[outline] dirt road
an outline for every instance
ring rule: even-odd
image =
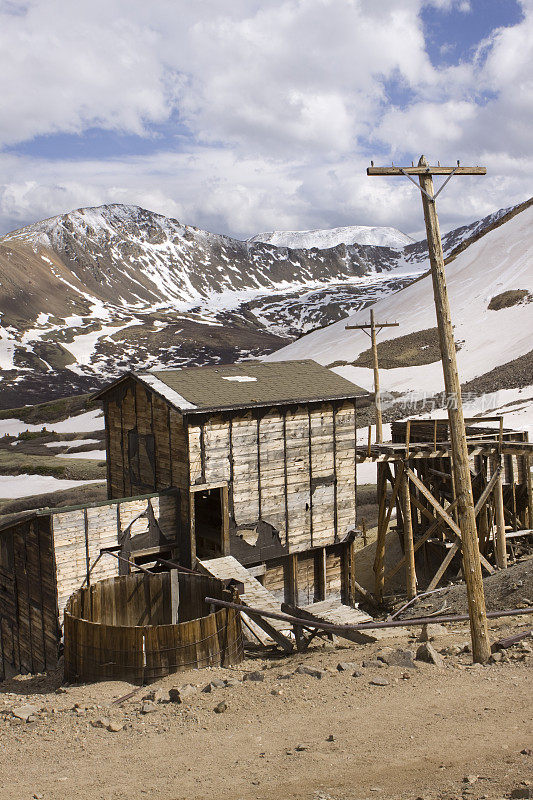
[[[310,652],[283,659],[247,659],[238,669],[212,669],[171,676],[117,706],[111,701],[134,688],[124,683],[105,683],[60,689],[60,676],[18,678],[0,686],[0,779],[2,800],[73,800],[131,800],[148,797],[152,800],[214,800],[224,796],[236,800],[364,800],[414,800],[418,798],[504,798],[523,781],[532,780],[533,756],[520,752],[533,746],[531,719],[531,644],[517,646],[498,664],[471,667],[469,654],[456,652],[469,639],[466,626],[456,626],[433,643],[444,655],[444,668],[416,661],[416,669],[371,664],[384,649],[377,645],[319,644]],[[165,690],[190,682],[198,687],[183,703],[150,702],[142,713],[142,698],[153,688]],[[29,702],[38,709],[34,722],[15,720],[13,709]],[[493,634],[502,635],[529,624],[521,618],[493,625]],[[416,649],[415,637],[405,635],[386,641],[387,646]],[[215,679],[232,683],[207,693],[200,690]],[[323,677],[294,672],[300,665],[318,669]],[[263,680],[242,680],[244,673],[258,671]],[[123,728],[115,732],[95,725],[111,723]],[[354,666],[339,673],[338,662],[354,662]],[[225,700],[226,710],[216,714],[213,708]],[[371,685],[375,679],[385,679],[386,685]]]

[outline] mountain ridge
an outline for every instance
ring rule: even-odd
[[[160,368],[256,358],[273,351],[310,330],[323,327],[417,279],[427,267],[422,242],[399,249],[384,246],[341,243],[329,249],[293,249],[214,234],[136,206],[115,204],[78,210],[39,222],[0,237],[0,362],[3,407],[44,400],[74,392],[95,389],[127,368]],[[488,224],[487,219],[473,223],[470,229]]]

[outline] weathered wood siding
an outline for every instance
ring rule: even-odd
[[[188,421],[189,480],[191,485],[228,483],[229,489],[230,541],[231,553],[243,563],[252,563],[277,557],[285,553],[301,552],[342,541],[355,526],[356,516],[355,445],[355,406],[352,402],[240,412],[198,417],[191,415]]]
[[[35,516],[14,523],[0,532],[0,649],[3,659],[15,669],[36,672],[56,666],[64,609],[69,597],[86,582],[89,572],[91,583],[119,574],[119,562],[111,556],[99,557],[101,549],[122,544],[122,552],[125,556],[151,546],[172,548],[175,544],[179,499],[176,490],[155,496],[134,498],[119,502],[109,502],[81,508],[40,512]],[[0,678],[3,672],[3,662],[0,657]]]
[[[55,578],[49,519],[34,518],[14,525],[0,534],[0,678],[3,673],[4,662],[21,671],[40,672],[57,664],[58,630]]]
[[[107,435],[108,494],[111,499],[155,492],[171,487],[187,488],[189,472],[188,465],[187,439],[182,416],[154,393],[132,379],[106,395],[104,405]]]
[[[280,603],[286,602],[292,605],[305,606],[326,598],[337,598],[348,603],[348,587],[349,579],[346,571],[348,555],[351,545],[347,543],[340,543],[323,548],[317,548],[307,552],[287,556],[267,562],[262,583]]]

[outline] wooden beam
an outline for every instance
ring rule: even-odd
[[[487,169],[481,167],[460,167],[459,162],[453,167],[430,166],[423,155],[416,166],[404,168],[397,167],[371,168],[366,173],[370,175],[405,175],[415,183],[412,175],[418,175],[426,229],[434,297],[447,403],[453,466],[458,503],[458,516],[463,542],[463,557],[474,661],[484,663],[490,658],[490,648],[479,547],[469,466],[468,446],[462,406],[461,391],[450,307],[446,284],[443,250],[436,207],[432,174],[449,175],[448,180],[454,175],[484,175]]]
[[[375,323],[374,311],[373,307],[370,311],[370,323],[359,325],[346,325],[345,330],[370,330],[371,345],[374,379],[374,389],[376,416],[376,443],[380,443],[383,441],[382,428],[382,416],[379,377],[379,370],[377,346],[377,338],[376,327],[382,328],[387,327],[396,327],[400,324],[396,322],[390,323],[386,322],[382,323]]]
[[[376,549],[374,563],[373,567],[375,576],[375,593],[381,601],[383,594],[383,579],[384,565],[385,545],[386,529],[384,525],[385,517],[386,495],[386,489],[385,464],[378,464],[377,469],[377,497],[379,505],[378,512],[378,529],[376,543]]]
[[[406,581],[407,597],[410,601],[417,595],[417,587],[415,561],[411,507],[409,485],[408,477],[405,473],[401,478],[401,491],[403,518],[403,530],[404,548],[406,563]]]
[[[421,493],[428,501],[443,520],[460,539],[461,537],[461,531],[452,518],[435,498],[430,491],[408,466],[405,469],[407,475],[413,484],[418,488]]]
[[[298,557],[296,553],[292,553],[287,556],[287,562],[286,592],[287,602],[292,605],[298,605],[298,586],[297,563],[297,559]]]
[[[390,503],[387,512],[385,512],[386,498],[386,475],[385,470],[388,465],[380,465],[378,468],[378,484],[379,504],[378,533],[376,543],[376,551],[374,564],[375,582],[375,592],[379,599],[383,597],[384,579],[384,566],[385,546],[386,536],[390,522],[393,508],[397,498],[403,473],[403,463],[399,463],[397,468],[397,472],[394,482]]]
[[[382,417],[379,380],[379,371],[376,334],[374,312],[373,307],[370,312],[371,324],[371,339],[372,355],[374,379],[375,405],[376,411],[376,442],[380,444],[383,440],[382,427]]]
[[[419,478],[414,474],[410,468],[406,467],[406,472],[410,479],[416,486],[434,508],[437,513],[456,535],[459,540],[463,540],[462,532],[451,517],[435,498]],[[480,568],[482,564],[490,574],[494,573],[494,569],[490,563],[478,550],[480,564]],[[487,494],[483,499],[483,493],[474,510],[474,520],[485,502],[490,491],[490,488]],[[477,527],[476,529],[476,542],[477,540]]]
[[[441,527],[446,523],[441,519],[437,519],[417,541],[414,546],[414,552],[416,553],[421,546]],[[385,574],[384,579],[386,581],[390,580],[402,567],[406,561],[405,556],[404,556]],[[449,511],[453,510],[457,503],[457,499],[446,509]]]
[[[410,493],[410,499],[412,504],[432,523],[435,521],[435,517],[431,513],[416,497],[413,493]]]
[[[452,174],[459,175],[486,175],[486,167],[463,167],[459,166],[453,167],[439,166],[419,165],[420,166],[400,167],[391,166],[385,167],[371,167],[367,168],[367,176],[400,176],[405,174],[410,175],[426,176],[437,175],[448,175]]]
[[[226,484],[220,489],[220,498],[222,521],[222,551],[224,556],[230,555],[230,536],[229,513],[229,494],[228,485]]]
[[[462,405],[461,390],[449,300],[447,291],[443,252],[438,218],[436,208],[431,170],[426,160],[422,155],[417,166],[428,170],[419,172],[419,180],[426,228],[440,346],[447,402],[453,467],[458,503],[458,515],[461,532],[464,571],[470,620],[473,656],[474,662],[485,663],[490,658],[490,648],[479,547],[470,475],[468,447]],[[461,168],[456,169],[445,168],[445,173],[436,171],[435,174],[486,174],[486,168]]]
[[[528,453],[524,458],[525,466],[527,488],[528,516],[528,522],[529,528],[533,528],[533,480],[531,470],[531,457]],[[525,431],[525,441],[529,444],[529,433]]]
[[[461,540],[459,536],[449,550],[427,588],[426,591],[432,591],[437,586],[455,555],[461,547]],[[474,509],[476,518],[484,507],[488,497],[495,486],[498,476],[502,474],[497,470],[493,475],[479,499]],[[485,567],[488,563],[484,557],[480,556]],[[494,572],[490,563],[490,573]]]
[[[326,599],[326,550],[324,546],[316,550],[314,556],[315,579],[314,594],[314,602],[322,601]]]
[[[437,586],[447,569],[453,558],[458,551],[461,545],[459,538],[452,545],[430,583],[427,587],[425,591],[432,591]]]
[[[500,466],[495,474],[497,479],[494,488],[494,497],[496,517],[495,557],[497,566],[503,569],[507,567],[507,554],[505,528],[505,522],[502,479]]]
[[[261,613],[257,610],[252,610],[243,604],[241,613],[249,617],[257,625],[288,654],[292,653],[294,649],[292,642],[288,638],[269,623],[265,618],[265,613]]]

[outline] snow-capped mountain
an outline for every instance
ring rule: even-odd
[[[411,238],[393,227],[349,226],[323,230],[289,231],[274,231],[258,234],[252,237],[248,241],[254,243],[265,243],[274,245],[278,247],[286,247],[294,249],[306,249],[315,248],[323,250],[335,247],[341,244],[348,245],[358,244],[401,249],[415,241]]]
[[[5,408],[96,388],[128,368],[152,368],[239,360],[268,354],[309,331],[343,319],[346,315],[406,286],[427,269],[423,242],[396,247],[344,242],[325,249],[293,249],[260,242],[242,241],[210,233],[134,206],[112,205],[82,209],[40,222],[0,238],[0,405]]]
[[[474,238],[449,261],[446,271],[459,367],[468,413],[476,413],[484,407],[475,396],[484,394],[485,411],[490,414],[502,409],[507,414],[514,412],[513,424],[529,425],[533,433],[533,206],[531,200],[516,208],[494,215],[490,227],[473,224]],[[427,275],[397,292],[379,300],[373,306],[377,321],[398,321],[399,328],[383,328],[379,334],[380,382],[382,391],[420,399],[433,396],[444,389],[438,342],[431,276]],[[355,325],[368,322],[368,311],[358,311],[344,320],[303,337],[269,356],[267,360],[312,358],[326,365],[358,385],[372,390],[373,382],[368,337],[361,331],[344,329],[346,324]],[[465,239],[460,230],[454,237],[462,245]],[[406,414],[414,412],[406,406]]]

